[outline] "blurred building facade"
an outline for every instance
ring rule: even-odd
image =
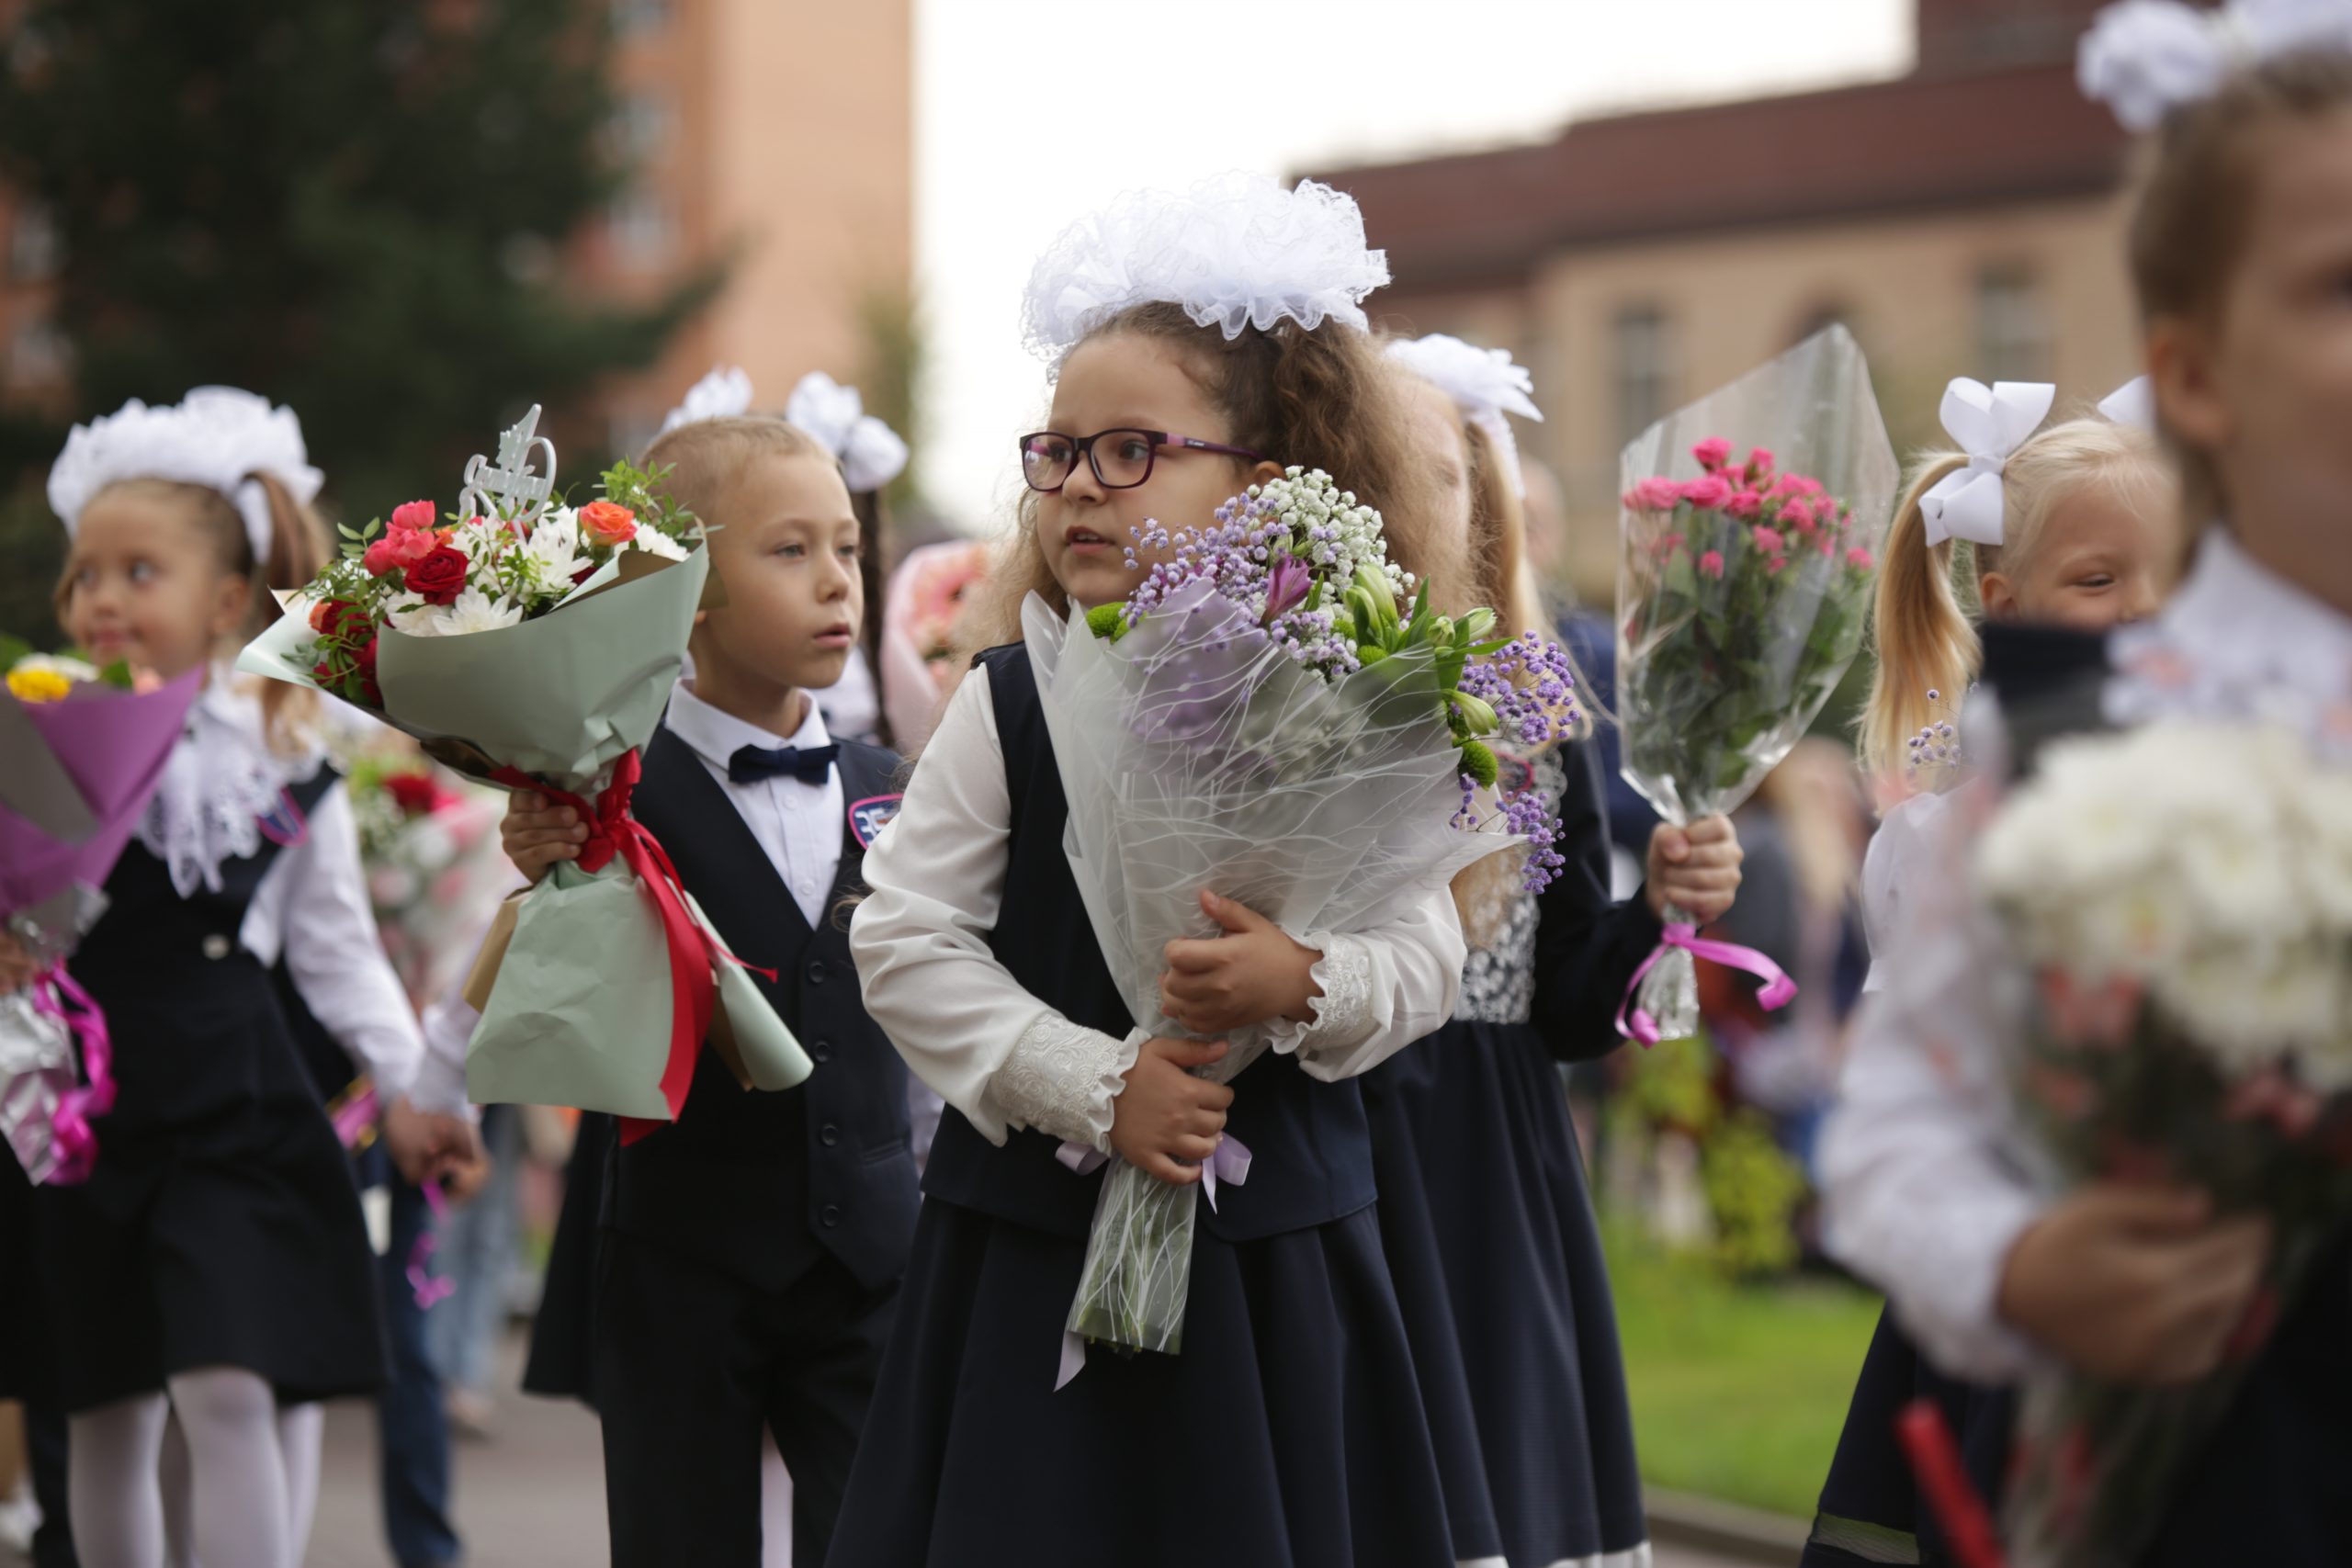
[[[583,289],[614,299],[654,298],[717,256],[733,261],[725,293],[674,339],[660,364],[607,389],[605,412],[615,450],[638,450],[687,387],[717,361],[743,366],[763,401],[780,404],[798,376],[814,367],[851,380],[869,363],[864,321],[908,299],[913,265],[912,0],[582,0],[610,6],[614,23],[615,146],[637,172],[600,220],[575,236],[560,263]],[[0,187],[0,401],[68,406],[68,347],[49,320],[55,276],[68,264],[43,212]],[[12,24],[15,6],[0,0],[0,35]]]
[[[1818,92],[1578,121],[1543,144],[1316,174],[1361,199],[1372,243],[1385,247],[1396,282],[1376,298],[1384,325],[1406,333],[1444,332],[1510,350],[1531,368],[1547,423],[1520,428],[1521,446],[1558,476],[1568,528],[1559,556],[1567,585],[1591,603],[1613,597],[1619,450],[1657,417],[1760,364],[1830,321],[1844,321],[1865,349],[1898,448],[1939,439],[1935,403],[1949,377],[2055,380],[2063,407],[2097,400],[2135,370],[2137,336],[2123,254],[2127,141],[2107,110],[2082,98],[2074,78],[2074,46],[2101,0],[1917,0],[1917,65],[1904,77]]]
[[[639,450],[683,392],[716,362],[743,367],[763,403],[780,405],[798,376],[816,368],[851,381],[865,368],[869,349],[860,328],[868,312],[908,299],[913,265],[913,0],[612,0],[616,35],[615,85],[620,103],[612,132],[639,174],[598,227],[580,237],[571,261],[585,286],[620,298],[652,296],[716,255],[733,258],[726,292],[674,339],[661,365],[613,389],[608,406],[614,449]]]

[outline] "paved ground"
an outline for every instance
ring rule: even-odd
[[[460,1443],[457,1450],[457,1521],[469,1549],[469,1568],[603,1568],[608,1562],[605,1542],[600,1450],[594,1419],[578,1405],[511,1394],[502,1397],[498,1433],[490,1440]],[[376,1493],[376,1433],[370,1407],[356,1404],[334,1406],[329,1415],[320,1516],[305,1568],[388,1568]],[[1661,1546],[1655,1568],[1743,1568],[1738,1560]],[[519,1367],[519,1344],[509,1346],[503,1387],[514,1388]]]

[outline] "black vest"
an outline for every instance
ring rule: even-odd
[[[1134,1023],[1111,978],[1072,876],[1063,846],[1067,804],[1026,651],[1017,644],[983,653],[976,662],[988,670],[1012,807],[1006,881],[991,947],[1000,963],[1032,994],[1079,1023],[1124,1038]],[[1300,1070],[1294,1057],[1267,1053],[1237,1077],[1227,1132],[1249,1146],[1254,1160],[1245,1186],[1220,1186],[1216,1211],[1202,1202],[1198,1220],[1227,1241],[1247,1241],[1326,1224],[1368,1206],[1375,1198],[1368,1126],[1357,1085],[1319,1083]],[[1065,1237],[1082,1237],[1090,1229],[1102,1175],[1076,1176],[1055,1158],[1059,1140],[1034,1131],[1014,1131],[1001,1148],[991,1145],[952,1108],[944,1115],[926,1168],[923,1190],[942,1200]]]
[[[904,1274],[919,1201],[903,1062],[865,1010],[847,944],[845,900],[862,891],[863,843],[845,819],[840,871],[819,928],[812,931],[761,845],[699,757],[664,726],[648,746],[633,813],[658,839],[732,954],[775,977],[752,979],[810,1056],[815,1070],[800,1087],[779,1092],[745,1091],[713,1050],[702,1050],[681,1118],[617,1152],[605,1191],[605,1224],[660,1241],[766,1290],[782,1289],[829,1251],[870,1290]],[[898,759],[888,751],[844,741],[837,766],[849,807],[894,793]]]
[[[2141,1562],[2147,1568],[2242,1562],[2307,1568],[2352,1562],[2352,1498],[2341,1483],[2352,1467],[2352,1227],[2340,1227],[2248,1371],[2245,1384],[2200,1450],[2185,1461],[2166,1494],[2164,1528]],[[2043,747],[2055,739],[2109,728],[2101,704],[2109,671],[2105,640],[2062,630],[1986,625],[1983,682],[1997,693],[2014,768],[2030,774]]]

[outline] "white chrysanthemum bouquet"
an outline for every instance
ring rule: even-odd
[[[2076,1568],[2135,1559],[2179,1464],[2212,1429],[2268,1327],[2352,1207],[2352,773],[2324,766],[2295,736],[2275,729],[2184,721],[2056,743],[1989,827],[1975,853],[1974,875],[2030,982],[2027,1028],[2016,1063],[2018,1101],[2058,1182],[2169,1179],[2208,1190],[2219,1210],[2266,1213],[2276,1226],[2276,1254],[2234,1362],[2202,1382],[2179,1388],[2123,1388],[2062,1372],[2030,1382],[2021,1416],[2008,1529],[2019,1562]]]

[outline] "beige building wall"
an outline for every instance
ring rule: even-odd
[[[2025,328],[2012,310],[2011,353],[2058,384],[2061,410],[2095,401],[2137,371],[2137,335],[2123,254],[2124,205],[2121,196],[1576,250],[1554,256],[1539,269],[1530,319],[1487,340],[1517,345],[1529,358],[1547,423],[1522,430],[1522,443],[1559,476],[1567,512],[1566,573],[1588,602],[1607,603],[1613,592],[1618,454],[1623,443],[1617,323],[1625,311],[1654,309],[1670,323],[1667,410],[1690,400],[1775,355],[1832,316],[1845,321],[1866,350],[1891,434],[1903,453],[1941,437],[1935,412],[1944,383],[1954,374],[1993,378],[1984,358],[1986,279],[2025,279]],[[2035,320],[2045,337],[2037,357],[2029,341]]]
[[[871,293],[903,291],[912,273],[912,0],[670,0],[644,28],[623,31],[616,66],[625,125],[643,128],[643,174],[588,254],[587,281],[623,297],[649,295],[712,256],[729,255],[734,265],[724,294],[673,344],[657,367],[616,388],[610,401],[612,437],[621,446],[640,442],[689,386],[715,363],[740,365],[750,374],[762,405],[780,405],[799,376],[813,368],[850,380],[861,371],[865,352],[859,309]],[[670,225],[667,244],[641,243]]]

